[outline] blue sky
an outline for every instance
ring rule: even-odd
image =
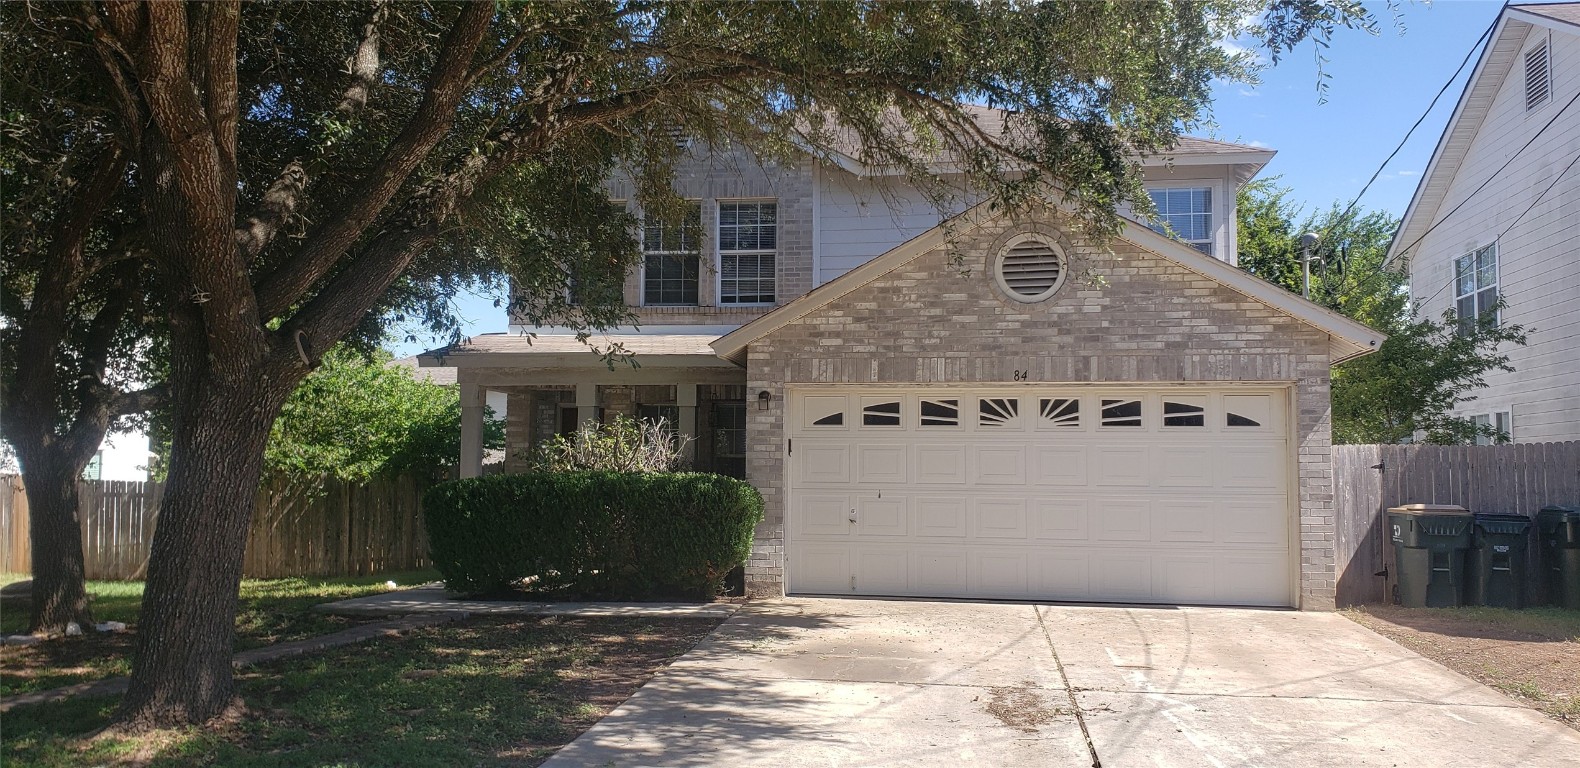
[[[1448,0],[1430,4],[1401,3],[1397,26],[1389,9],[1382,3],[1367,4],[1379,20],[1379,35],[1342,30],[1327,51],[1327,103],[1319,103],[1313,44],[1308,42],[1263,74],[1260,86],[1220,82],[1214,89],[1214,138],[1266,146],[1279,152],[1259,177],[1281,176],[1279,183],[1292,189],[1291,198],[1312,210],[1339,201],[1347,204],[1408,131],[1499,12],[1501,3],[1472,0]],[[1361,208],[1402,215],[1474,64],[1474,58],[1406,145],[1361,200]]]
[[[1290,199],[1310,210],[1324,208],[1336,201],[1347,204],[1408,131],[1497,14],[1502,4],[1477,0],[1443,0],[1430,4],[1400,2],[1398,21],[1384,3],[1368,3],[1380,22],[1378,35],[1342,30],[1326,51],[1327,101],[1319,104],[1314,46],[1308,42],[1263,73],[1261,84],[1218,83],[1214,88],[1213,129],[1194,132],[1220,139],[1267,146],[1279,152],[1259,177],[1280,176],[1279,183],[1291,189]],[[1383,210],[1402,215],[1468,76],[1472,62],[1361,201],[1362,210]],[[504,311],[493,306],[493,298],[461,295],[456,302],[468,335],[507,331]],[[398,354],[411,354],[439,345],[424,337],[417,342],[391,345]]]

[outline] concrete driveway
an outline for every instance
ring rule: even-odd
[[[789,599],[747,607],[548,762],[547,766],[872,766],[905,765],[1080,766],[1580,766],[1580,735],[1496,692],[1431,662],[1337,615],[1236,609],[1067,606],[904,601]]]

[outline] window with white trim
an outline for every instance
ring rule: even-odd
[[[679,221],[666,221],[653,217],[644,219],[643,236],[644,267],[643,276],[643,304],[650,306],[696,306],[698,302],[698,290],[701,229],[700,220],[701,204],[694,202],[688,204]]]
[[[1157,218],[1151,223],[1151,228],[1162,234],[1174,237],[1209,255],[1214,255],[1213,216],[1213,191],[1211,187],[1167,187],[1149,189],[1148,193],[1157,212]]]
[[[1549,100],[1551,93],[1551,74],[1550,69],[1551,61],[1549,41],[1544,39],[1536,46],[1527,51],[1524,55],[1525,81],[1525,107],[1527,111],[1543,105]]]
[[[1477,434],[1474,439],[1475,445],[1488,445],[1506,442],[1512,442],[1512,426],[1511,411],[1501,411],[1488,414],[1470,415],[1471,422],[1479,427],[1491,427],[1497,435]]]
[[[1492,322],[1499,322],[1495,307],[1498,299],[1497,280],[1497,246],[1495,242],[1461,257],[1455,260],[1456,310],[1458,317],[1458,330],[1461,335],[1471,335],[1479,318],[1490,317]]]
[[[719,202],[718,239],[720,287],[719,304],[773,304],[776,298],[775,269],[777,241],[777,206],[774,201],[761,202]]]

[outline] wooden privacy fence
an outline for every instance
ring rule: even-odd
[[[1412,503],[1456,504],[1476,513],[1516,514],[1532,517],[1544,506],[1555,504],[1580,505],[1580,442],[1566,442],[1476,446],[1402,445],[1340,445],[1333,448],[1336,545],[1335,557],[1338,571],[1337,601],[1340,606],[1390,601],[1396,574],[1391,540],[1386,527],[1386,509]],[[1533,537],[1525,592],[1528,599],[1541,597],[1535,564],[1535,541]]]
[[[244,576],[258,578],[294,576],[352,576],[428,567],[429,561],[420,500],[425,483],[405,476],[358,484],[326,478],[307,481],[282,477],[268,478],[259,490],[243,564]],[[79,485],[79,517],[82,522],[86,576],[91,579],[143,579],[163,488],[161,483],[82,481]],[[28,507],[20,476],[0,476],[0,572],[29,572]]]

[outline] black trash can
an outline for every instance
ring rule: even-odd
[[[1531,519],[1523,515],[1475,514],[1472,547],[1467,555],[1466,604],[1518,609],[1525,607],[1524,585],[1526,578],[1529,532]]]
[[[1471,543],[1473,516],[1467,509],[1453,505],[1411,504],[1388,509],[1388,520],[1395,549],[1397,603],[1405,607],[1456,607],[1464,604],[1465,578],[1465,555]]]
[[[1539,559],[1548,603],[1580,611],[1580,506],[1547,506],[1539,511],[1537,517]]]

